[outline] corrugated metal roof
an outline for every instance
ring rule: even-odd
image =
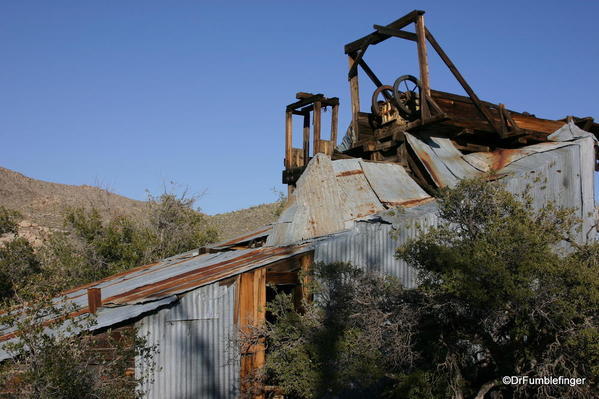
[[[290,247],[269,247],[200,255],[195,250],[149,265],[145,265],[69,291],[62,297],[56,299],[57,303],[63,300],[76,305],[80,310],[70,316],[75,317],[89,312],[87,300],[87,288],[101,288],[102,296],[102,306],[97,313],[97,324],[93,329],[98,329],[137,317],[142,314],[170,304],[177,300],[177,295],[220,280],[309,251],[311,247],[307,244]],[[0,328],[0,343],[14,338],[14,331],[6,328]],[[0,349],[0,361],[9,355]]]
[[[279,219],[274,225],[273,229],[266,242],[270,246],[283,245],[346,230],[353,226],[353,221],[398,205],[412,206],[432,198],[409,176],[401,165],[397,164],[364,161],[360,159],[338,160],[332,161],[323,154],[317,154],[310,162],[299,180],[286,208]]]

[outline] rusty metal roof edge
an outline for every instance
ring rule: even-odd
[[[229,248],[236,245],[251,241],[255,239],[268,236],[272,230],[274,224],[270,223],[263,226],[253,230],[219,242],[207,245],[204,247],[216,250],[225,249]]]

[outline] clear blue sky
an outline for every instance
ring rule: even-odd
[[[285,1],[44,1],[0,1],[0,165],[34,178],[70,184],[100,184],[130,198],[145,199],[145,189],[159,193],[165,182],[174,181],[196,193],[205,192],[198,205],[209,214],[237,209],[275,200],[272,188],[284,190],[281,180],[284,131],[284,106],[293,100],[297,91],[320,92],[340,98],[340,133],[344,133],[350,117],[346,59],[342,45],[372,31],[372,25],[388,23],[414,9],[426,9],[425,23],[481,98],[548,118],[561,118],[569,114],[599,118],[599,1],[579,1]],[[415,45],[394,39],[372,48],[365,58],[386,83],[405,73],[417,75]],[[460,89],[436,56],[431,55],[431,86],[436,89],[461,93]],[[363,78],[364,94],[375,88]]]

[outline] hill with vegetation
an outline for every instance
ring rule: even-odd
[[[12,170],[0,167],[0,206],[15,210],[22,214],[23,219],[20,223],[20,234],[32,241],[37,242],[43,233],[50,230],[59,230],[63,228],[66,210],[74,208],[96,209],[105,222],[118,214],[135,218],[143,217],[146,202],[132,199],[114,193],[102,188],[86,185],[70,185],[39,180],[28,177]],[[275,220],[281,203],[269,203],[231,212],[209,216],[205,215],[207,223],[218,232],[218,240],[227,239],[256,229]]]

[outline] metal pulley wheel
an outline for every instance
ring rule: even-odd
[[[388,85],[384,85],[377,88],[373,93],[371,103],[372,101],[371,109],[372,113],[369,117],[369,122],[372,127],[376,129],[382,126],[383,122],[383,114],[385,111],[379,102],[379,95],[383,93],[384,100],[380,103],[389,103],[389,100],[393,102],[393,88]]]
[[[415,77],[411,75],[402,75],[394,82],[393,89],[393,94],[399,110],[403,117],[409,120],[413,120],[417,119],[419,115],[418,113],[420,106],[420,92],[421,86],[419,80]],[[405,88],[405,92],[401,90]]]
[[[379,95],[383,92],[383,95],[387,94],[387,99],[392,99],[394,94],[393,87],[388,85],[384,85],[377,88],[374,92],[372,98],[372,112],[378,116],[382,116],[382,110],[379,104],[378,99]]]

